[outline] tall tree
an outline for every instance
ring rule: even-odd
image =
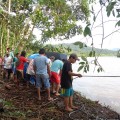
[[[8,1],[6,0],[2,0],[2,2],[0,2],[0,21],[1,33],[0,37],[1,41],[1,52],[3,48],[4,45],[6,49],[6,40],[7,40],[6,36],[7,32],[5,32],[9,29],[10,30],[9,37],[9,45],[15,47],[21,46],[24,47],[31,39],[34,28],[38,28],[41,32],[42,39],[39,41],[45,42],[51,38],[62,38],[60,39],[73,37],[74,35],[82,33],[82,26],[76,24],[76,21],[84,21],[88,22],[89,13],[90,13],[87,0],[75,0],[77,1],[69,0],[16,0],[12,0],[11,3],[11,11],[8,12]]]

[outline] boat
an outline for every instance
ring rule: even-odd
[[[49,58],[52,56],[56,57],[54,58],[56,59],[63,60],[67,60],[67,55],[65,54],[60,53],[56,52],[46,52],[46,56]]]

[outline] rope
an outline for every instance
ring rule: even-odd
[[[72,120],[80,120],[76,118],[71,117],[73,116],[72,115],[80,111],[86,114],[86,118],[87,120],[91,119],[98,120],[107,120],[108,119],[106,115],[103,113],[101,114],[104,116],[99,116],[98,113],[101,112],[96,109],[96,111],[97,115],[93,115],[96,113],[93,114],[89,113],[87,109],[86,108],[86,104],[84,104],[80,102],[82,104],[81,108],[80,108],[69,113],[69,118]],[[119,114],[117,117],[116,115],[116,120],[119,120],[120,116]],[[95,109],[94,106],[93,108]]]
[[[84,77],[120,77],[120,76],[98,76],[86,75],[81,76]],[[80,78],[78,76],[74,78],[72,79]]]

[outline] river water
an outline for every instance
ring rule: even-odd
[[[90,66],[90,71],[87,73],[80,72],[83,76],[82,78],[76,78],[73,81],[73,86],[74,90],[79,92],[84,96],[92,100],[97,100],[103,105],[108,106],[115,111],[119,113],[120,113],[120,77],[103,77],[106,76],[120,76],[120,58],[114,57],[99,57],[98,60],[101,66],[103,67],[104,71],[105,72],[98,73],[96,70],[94,73],[94,66],[92,63]],[[73,64],[73,71],[76,72],[79,66],[79,62],[75,62],[77,63]],[[91,61],[95,58],[88,58],[88,60],[91,64]],[[104,76],[102,77],[94,77],[95,76]],[[93,77],[85,77],[85,76],[89,76],[89,75]]]

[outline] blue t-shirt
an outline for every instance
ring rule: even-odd
[[[62,70],[63,64],[64,63],[60,60],[56,60],[52,63],[51,67],[51,71],[58,73],[60,71],[58,70]]]
[[[40,55],[34,59],[34,63],[33,64],[36,68],[36,74],[42,74],[46,75],[47,73],[47,64],[50,64],[48,62],[48,58],[46,56]]]

